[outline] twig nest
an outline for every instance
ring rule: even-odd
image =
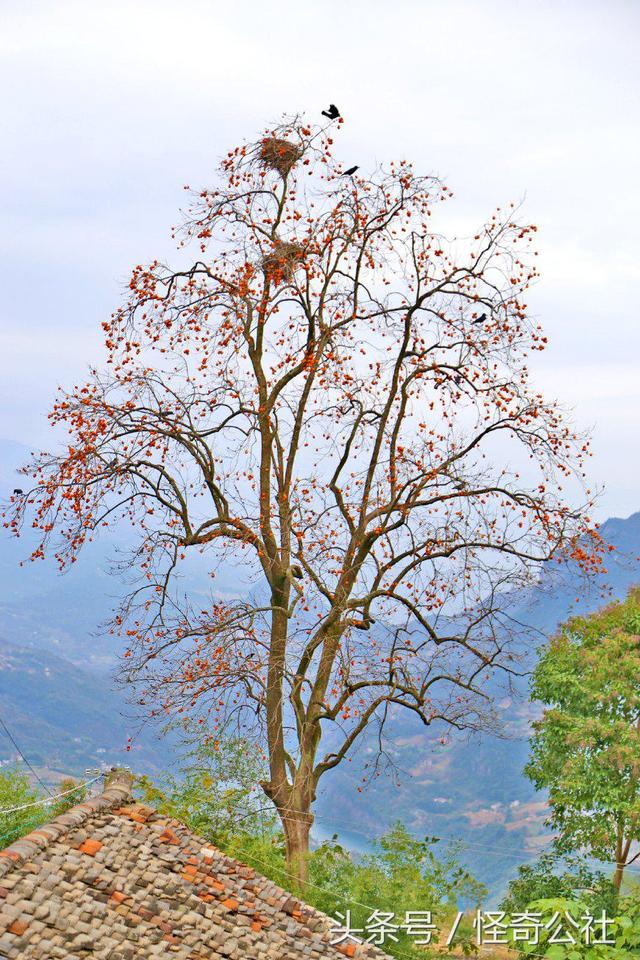
[[[298,243],[278,240],[274,245],[273,250],[263,258],[263,268],[266,276],[277,284],[285,280],[289,282],[293,279],[296,267],[304,259],[304,250]]]
[[[283,177],[287,175],[293,166],[303,154],[302,148],[287,140],[273,137],[267,137],[262,142],[259,155],[261,161],[264,166],[277,171]]]

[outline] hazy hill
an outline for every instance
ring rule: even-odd
[[[0,636],[0,714],[9,726],[23,752],[34,766],[48,770],[81,774],[87,766],[125,764],[153,771],[161,770],[166,760],[166,748],[148,734],[136,738],[131,753],[126,751],[128,736],[137,730],[137,724],[125,716],[127,712],[123,697],[113,686],[109,677],[82,670],[67,660],[47,652],[13,645]],[[0,761],[15,757],[16,752],[10,741],[0,733]]]

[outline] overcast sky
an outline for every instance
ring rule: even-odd
[[[420,172],[443,175],[456,194],[449,208],[451,229],[469,230],[500,202],[525,198],[526,217],[538,224],[543,278],[528,301],[550,335],[551,347],[535,363],[535,378],[546,391],[572,407],[579,426],[594,429],[593,480],[606,486],[598,516],[625,515],[640,509],[640,329],[639,325],[640,221],[638,100],[640,3],[620,0],[540,3],[371,0],[364,2],[226,2],[188,0],[91,3],[0,0],[0,81],[4,95],[0,121],[0,279],[1,283],[0,436],[29,445],[47,445],[46,413],[57,383],[71,384],[101,355],[100,322],[116,305],[132,264],[170,255],[169,226],[176,221],[184,184],[211,184],[216,161],[226,149],[287,112],[306,111],[312,119],[332,100],[347,120],[337,146],[340,158],[367,171],[379,161],[407,157]]]

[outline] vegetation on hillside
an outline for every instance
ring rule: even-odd
[[[48,795],[42,788],[34,787],[28,775],[15,764],[3,767],[0,771],[0,849],[3,849],[38,826],[52,819],[85,799],[86,789],[69,778],[62,780],[58,787]]]
[[[264,772],[264,758],[256,748],[240,738],[225,740],[200,740],[188,755],[179,776],[168,776],[159,784],[141,777],[136,790],[140,798],[178,819],[230,855],[250,865],[286,889],[295,889],[306,902],[336,919],[336,930],[340,923],[340,915],[349,919],[351,929],[365,930],[373,914],[395,918],[388,922],[399,927],[382,945],[391,955],[401,957],[425,955],[415,944],[420,935],[402,927],[406,913],[432,911],[433,938],[450,923],[459,902],[478,904],[488,892],[460,865],[456,849],[439,850],[437,838],[415,838],[402,823],[396,823],[373,844],[371,852],[357,857],[342,846],[335,837],[312,848],[307,858],[308,880],[301,886],[287,867],[285,841],[275,809],[266,805],[258,784]],[[470,930],[465,922],[456,942],[468,941]]]

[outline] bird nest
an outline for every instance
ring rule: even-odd
[[[303,151],[302,148],[287,140],[273,137],[267,137],[262,142],[259,155],[260,160],[264,166],[279,172],[282,177],[286,176],[294,165],[302,155]]]
[[[273,250],[263,258],[263,268],[266,276],[275,282],[292,281],[296,266],[304,259],[304,250],[300,245],[294,242],[282,241],[276,241]]]

